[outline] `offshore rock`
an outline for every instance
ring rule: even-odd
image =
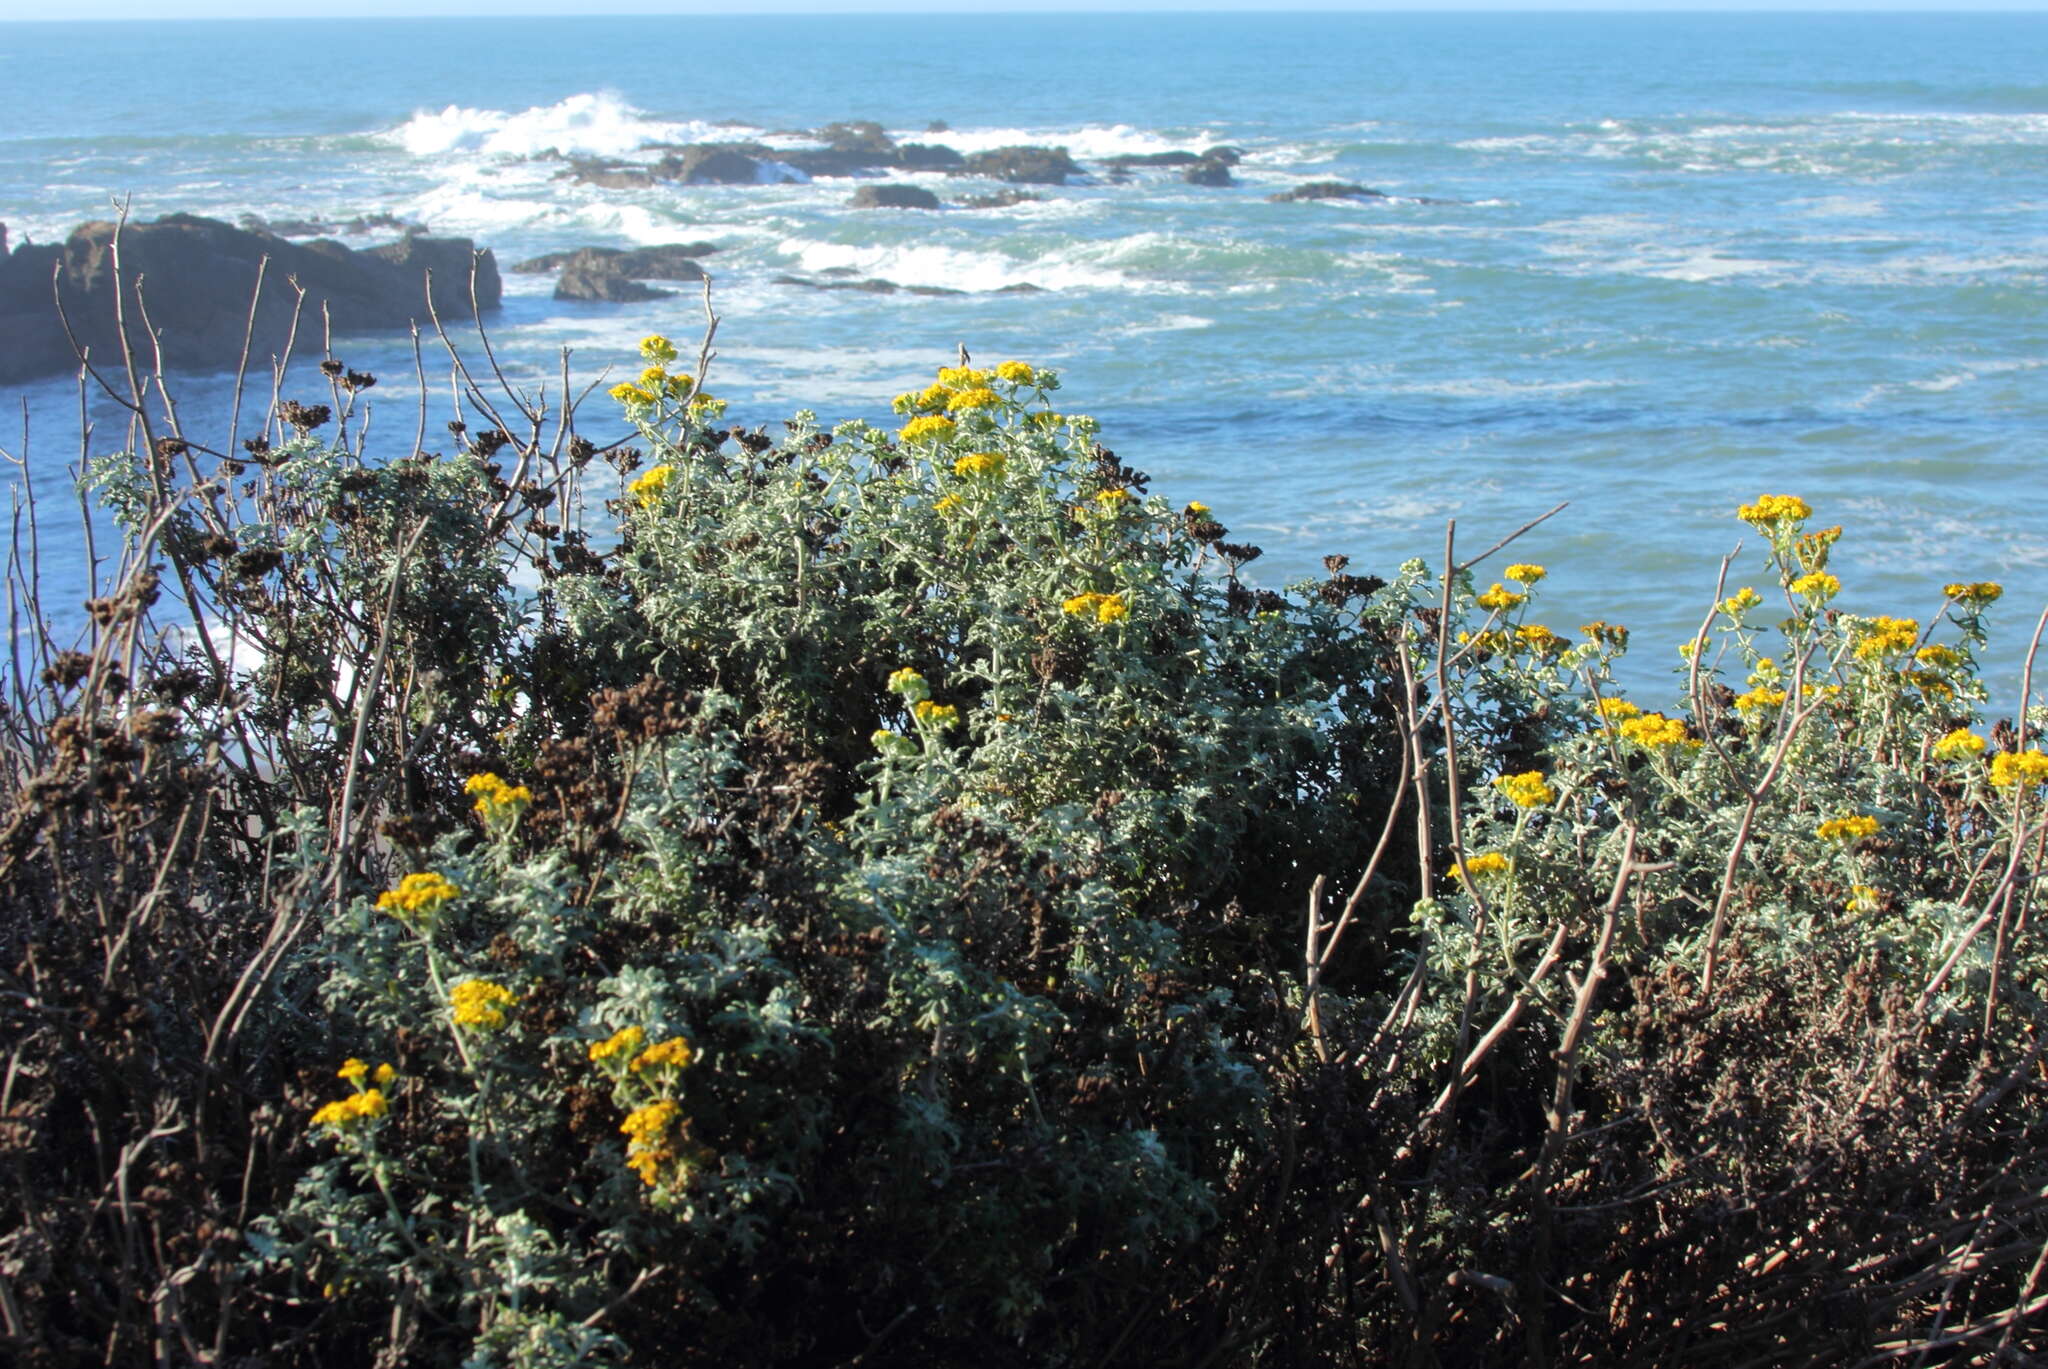
[[[603,257],[582,257],[564,266],[553,291],[555,299],[623,303],[639,302],[663,297],[670,293],[644,285],[616,267],[611,261]]]
[[[121,229],[120,249],[129,343],[145,366],[154,366],[154,348],[141,322],[143,303],[160,331],[165,365],[185,369],[222,369],[238,363],[247,331],[251,362],[260,365],[283,350],[299,305],[288,276],[305,289],[299,344],[314,347],[323,308],[337,332],[397,329],[428,320],[427,293],[430,278],[434,308],[444,320],[470,317],[474,302],[486,311],[498,306],[502,286],[494,257],[465,238],[408,237],[394,244],[358,251],[327,238],[303,243],[197,216],[174,214]],[[88,348],[96,366],[120,366],[112,253],[115,224],[95,222],[78,226],[62,245],[24,245],[0,260],[0,385],[70,370],[77,364],[53,296],[53,282],[80,345]],[[249,325],[260,266],[264,285]]]
[[[1012,146],[974,154],[965,158],[959,173],[993,178],[1016,184],[1065,185],[1070,177],[1082,174],[1082,168],[1072,161],[1064,148],[1049,148],[1033,146]]]
[[[509,269],[516,274],[539,274],[566,269],[571,266],[596,266],[602,263],[618,273],[637,280],[655,279],[679,281],[697,281],[703,278],[703,269],[692,259],[714,253],[717,249],[713,244],[700,242],[659,245],[632,249],[590,246],[568,251],[550,253],[520,261]]]
[[[1318,181],[1307,183],[1267,197],[1269,201],[1277,203],[1342,198],[1387,199],[1386,193],[1355,184],[1333,181]]]
[[[1188,184],[1200,186],[1226,188],[1235,184],[1229,165],[1221,161],[1204,159],[1186,167],[1182,179]]]
[[[940,200],[930,191],[920,187],[898,184],[862,185],[855,190],[849,202],[851,208],[877,208],[935,210],[940,209]]]

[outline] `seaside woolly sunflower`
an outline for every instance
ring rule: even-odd
[[[1846,815],[1824,821],[1817,826],[1816,833],[1822,840],[1850,844],[1874,835],[1879,830],[1879,823],[1874,817],[1867,815]]]
[[[1772,533],[1786,525],[1802,521],[1811,515],[1811,507],[1799,496],[1764,494],[1755,503],[1742,505],[1738,510],[1738,518],[1767,533]]]
[[[957,425],[952,419],[934,415],[923,415],[910,420],[899,432],[900,439],[905,442],[918,442],[929,441],[942,443],[951,439],[957,433]]]
[[[1517,807],[1530,809],[1548,806],[1556,800],[1557,794],[1539,770],[1497,777],[1493,785]]]
[[[1990,768],[1990,783],[1998,787],[2011,787],[2017,785],[2034,786],[2048,781],[2048,757],[2037,748],[2029,748],[2022,752],[2001,753],[1993,758]]]
[[[406,874],[395,888],[380,894],[376,905],[379,910],[401,917],[423,919],[432,918],[446,903],[461,895],[461,888],[435,871]]]
[[[503,1028],[508,1022],[505,1010],[518,1002],[518,996],[507,987],[487,979],[469,979],[454,985],[449,994],[452,1019],[457,1026],[489,1031]]]
[[[1965,728],[1957,728],[1944,735],[1932,745],[1931,754],[1935,759],[1944,761],[1970,759],[1982,754],[1987,746],[1987,740]]]

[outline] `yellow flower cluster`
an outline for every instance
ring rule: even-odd
[[[917,700],[913,706],[913,713],[920,723],[937,730],[944,730],[957,724],[959,716],[957,706],[938,704],[927,698]]]
[[[1758,686],[1738,696],[1733,703],[1738,712],[1746,713],[1781,707],[1786,702],[1787,691],[1766,686]]]
[[[1638,706],[1624,698],[1612,697],[1600,699],[1595,706],[1598,716],[1609,722],[1617,722],[1639,717],[1642,711]]]
[[[508,1023],[505,1010],[518,1002],[518,996],[509,989],[493,981],[484,979],[469,979],[456,984],[450,991],[450,1002],[453,1021],[458,1026],[495,1031]]]
[[[1811,570],[1821,569],[1824,565],[1829,551],[1842,535],[1843,530],[1840,524],[1832,527],[1805,534],[1797,539],[1794,544],[1795,558],[1804,569]]]
[[[1498,852],[1488,852],[1465,859],[1461,877],[1467,876],[1476,879],[1505,874],[1512,868],[1508,857]],[[1458,873],[1455,866],[1454,873]]]
[[[1003,455],[987,453],[975,453],[960,457],[953,465],[954,476],[963,478],[1000,476],[1006,464]]]
[[[1528,586],[1537,583],[1548,575],[1545,566],[1528,563],[1518,563],[1507,566],[1503,572],[1505,578],[1521,585]]]
[[[657,395],[637,384],[626,382],[612,387],[608,392],[611,398],[623,404],[646,406],[655,404]]]
[[[415,918],[431,918],[448,902],[459,896],[463,890],[435,871],[404,875],[397,887],[379,895],[377,909],[399,916]]]
[[[1624,625],[1606,623],[1603,619],[1580,626],[1579,632],[1594,643],[1619,649],[1625,649],[1629,639],[1628,629]]]
[[[1880,826],[1874,817],[1866,815],[1847,815],[1823,821],[1816,829],[1816,834],[1823,840],[1848,844],[1874,835]]]
[[[1207,518],[1212,512],[1210,506],[1198,501],[1192,501],[1185,506],[1184,512],[1188,517],[1198,519]]]
[[[637,1025],[624,1028],[603,1041],[592,1043],[588,1048],[588,1058],[594,1062],[601,1062],[612,1057],[623,1055],[629,1058],[638,1053],[645,1041],[645,1029]]]
[[[660,464],[650,468],[639,476],[628,485],[628,493],[633,496],[642,508],[651,508],[658,503],[674,476],[674,466],[667,464]]]
[[[995,369],[996,377],[1013,384],[1026,385],[1035,383],[1037,378],[1033,367],[1021,361],[1011,360],[1000,363]]]
[[[1112,512],[1122,507],[1130,498],[1128,491],[1122,488],[1100,490],[1094,497],[1097,506],[1103,510]]]
[[[673,1099],[663,1098],[629,1112],[619,1129],[629,1140],[626,1164],[651,1188],[658,1184],[661,1165],[675,1161],[676,1155],[669,1143],[668,1131],[680,1116],[680,1105]]]
[[[1100,623],[1107,624],[1125,619],[1128,615],[1128,605],[1123,593],[1105,594],[1093,592],[1085,592],[1066,599],[1062,604],[1063,613],[1070,616],[1083,617],[1092,616]]]
[[[929,698],[929,686],[925,677],[913,667],[902,667],[891,673],[887,682],[888,691],[915,700]]]
[[[1539,655],[1548,655],[1563,650],[1567,644],[1565,639],[1543,624],[1528,624],[1516,628],[1515,637],[1523,647]]]
[[[358,1091],[363,1090],[365,1079],[373,1079],[377,1086],[386,1087],[396,1078],[396,1072],[393,1066],[387,1063],[377,1065],[373,1070],[364,1060],[350,1057],[337,1072],[337,1076],[355,1086]]]
[[[1000,397],[993,390],[981,384],[953,392],[946,402],[946,410],[950,413],[959,413],[995,407],[1000,403]]]
[[[388,1113],[388,1101],[380,1088],[371,1088],[356,1093],[348,1097],[325,1104],[312,1113],[310,1120],[312,1124],[344,1131],[352,1129],[358,1123],[380,1119]]]
[[[1955,648],[1942,644],[1931,644],[1916,651],[1915,659],[1918,663],[1931,669],[1940,670],[1952,669],[1962,664],[1963,657]]]
[[[1493,785],[1516,806],[1527,809],[1547,806],[1556,800],[1557,793],[1546,781],[1541,772],[1531,771],[1498,777]]]
[[[933,505],[934,511],[942,515],[949,514],[958,508],[962,506],[963,502],[959,495],[947,494],[935,501]]]
[[[1965,728],[1958,728],[1947,733],[1932,745],[1931,754],[1937,760],[1957,760],[1974,758],[1986,749],[1987,740]]]
[[[1813,571],[1792,580],[1789,587],[1793,593],[1811,599],[1824,600],[1832,597],[1841,590],[1841,581],[1833,574],[1822,571]]]
[[[1995,582],[1965,582],[1946,585],[1944,592],[1947,597],[1967,607],[1979,607],[1994,601],[2002,596],[2002,586]]]
[[[663,335],[654,334],[643,338],[640,344],[640,350],[644,358],[654,362],[665,364],[675,360],[678,355],[677,349],[672,342]]]
[[[1800,521],[1810,516],[1812,511],[1809,505],[1798,496],[1764,494],[1755,503],[1742,505],[1738,510],[1738,517],[1768,534],[1781,525]]]
[[[942,443],[951,439],[957,431],[957,425],[952,419],[941,416],[923,415],[912,419],[899,431],[901,440],[907,442],[933,441]]]
[[[1920,626],[1916,619],[1879,616],[1858,624],[1858,639],[1854,650],[1857,659],[1871,659],[1911,650],[1918,639]]]
[[[1738,617],[1747,611],[1763,604],[1763,598],[1751,587],[1746,586],[1722,601],[1720,608],[1727,614]]]
[[[2016,785],[2034,786],[2048,781],[2048,757],[2037,748],[2030,748],[2025,751],[2016,753],[2001,753],[1993,758],[1990,769],[1990,781],[1995,787],[2010,787]]]
[[[1683,721],[1666,717],[1659,713],[1648,713],[1622,721],[1617,730],[1623,738],[1649,749],[1669,748],[1682,746],[1696,748],[1702,745],[1700,741],[1689,736]]]
[[[1479,607],[1490,612],[1497,612],[1518,606],[1527,601],[1527,594],[1508,590],[1502,583],[1495,582],[1489,590],[1477,596],[1476,602]]]
[[[650,1070],[669,1069],[679,1071],[689,1068],[695,1058],[693,1049],[685,1038],[673,1037],[651,1045],[634,1057],[628,1068],[635,1073],[643,1073]]]
[[[1864,914],[1877,911],[1880,905],[1881,891],[1872,886],[1858,884],[1852,885],[1850,898],[1845,902],[1845,910],[1852,913]]]
[[[465,792],[474,797],[474,811],[487,822],[496,822],[503,819],[514,818],[534,799],[531,790],[525,785],[511,786],[494,773],[486,772],[471,777],[465,784]]]

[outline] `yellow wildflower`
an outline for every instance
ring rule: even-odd
[[[660,464],[650,468],[639,476],[628,485],[628,493],[633,496],[642,508],[652,508],[660,501],[674,475],[674,466],[667,464]]]
[[[2022,784],[2030,786],[2048,782],[2048,757],[2037,748],[2030,748],[2023,752],[1999,754],[1992,759],[1990,770],[1990,781],[1994,786],[2007,787]]]
[[[1962,664],[1963,659],[1961,653],[1954,648],[1943,644],[1931,644],[1916,651],[1915,660],[1921,665],[1937,670],[1952,669]]]
[[[381,1090],[373,1088],[324,1105],[312,1114],[310,1120],[313,1125],[329,1127],[338,1130],[349,1130],[361,1121],[381,1119],[388,1113],[388,1102]]]
[[[1757,607],[1763,603],[1762,597],[1751,587],[1745,586],[1721,602],[1721,610],[1732,616],[1738,617],[1748,610]]]
[[[954,476],[963,478],[1000,475],[1005,467],[1005,458],[1000,454],[976,453],[960,457],[953,465]]]
[[[1945,596],[1969,608],[1977,608],[1996,600],[2002,596],[2002,586],[1995,582],[1951,583],[1945,587]]]
[[[1005,381],[1013,384],[1026,385],[1033,384],[1036,379],[1034,368],[1030,365],[1021,361],[1011,360],[1000,363],[995,369],[996,376]]]
[[[916,700],[929,698],[929,686],[925,677],[915,669],[907,666],[896,670],[888,677],[887,686],[888,691]]]
[[[1915,619],[1880,616],[1857,623],[1858,639],[1854,652],[1858,659],[1869,659],[1910,650],[1918,639],[1919,623]]]
[[[1646,748],[1655,749],[1681,746],[1700,747],[1701,742],[1688,736],[1685,724],[1680,720],[1668,718],[1659,713],[1647,713],[1623,721],[1617,729],[1622,737]]]
[[[1521,645],[1538,654],[1545,655],[1562,650],[1566,644],[1566,640],[1543,624],[1529,624],[1517,628],[1515,634]]]
[[[663,367],[657,365],[646,368],[640,375],[638,383],[641,387],[658,393],[668,388],[669,374]]]
[[[951,389],[968,389],[984,385],[989,376],[987,372],[967,367],[942,367],[936,373],[939,384]]]
[[[1628,629],[1622,625],[1608,623],[1603,620],[1581,625],[1580,632],[1593,642],[1620,650],[1627,647],[1629,636]]]
[[[1733,704],[1739,712],[1746,713],[1781,707],[1787,698],[1787,691],[1766,686],[1758,686],[1737,697]]]
[[[615,400],[626,405],[651,405],[655,402],[656,396],[640,386],[632,383],[622,383],[611,388],[608,393]]]
[[[958,710],[956,706],[938,704],[927,698],[916,700],[912,710],[918,721],[934,729],[943,730],[956,724],[958,720]]]
[[[1476,600],[1478,607],[1492,612],[1513,608],[1526,602],[1528,595],[1508,590],[1502,583],[1495,582],[1489,590],[1479,595]]]
[[[487,822],[516,817],[534,799],[531,790],[525,785],[512,786],[493,773],[486,772],[471,777],[465,786],[465,793],[475,796],[474,811]]]
[[[1832,597],[1841,590],[1841,581],[1834,574],[1814,570],[1791,581],[1789,588],[1795,594],[1811,599],[1824,600]]]
[[[602,1061],[623,1054],[629,1057],[639,1051],[645,1040],[645,1029],[636,1025],[621,1029],[605,1040],[591,1043],[588,1049],[588,1058],[594,1062]]]
[[[946,407],[949,413],[965,412],[994,407],[1002,401],[995,391],[985,386],[976,386],[955,392],[947,402]]]
[[[1881,891],[1875,887],[1859,884],[1852,885],[1850,898],[1845,902],[1845,910],[1852,913],[1864,914],[1877,911],[1880,905]]]
[[[1842,535],[1843,529],[1839,525],[1802,535],[1794,543],[1795,558],[1804,569],[1817,570],[1824,566],[1829,551]]]
[[[337,1072],[337,1077],[360,1087],[362,1083],[370,1074],[370,1066],[360,1059],[350,1057]]]
[[[1210,506],[1198,501],[1192,501],[1185,506],[1184,513],[1193,518],[1207,518],[1212,512]]]
[[[642,1073],[651,1069],[671,1068],[677,1070],[687,1069],[694,1061],[694,1052],[688,1041],[680,1036],[664,1040],[648,1047],[632,1059],[629,1068],[633,1073]]]
[[[642,339],[639,349],[645,358],[658,363],[665,363],[675,360],[678,355],[677,349],[669,339],[659,334],[652,334]]]
[[[1503,572],[1505,578],[1524,586],[1532,585],[1546,577],[1547,569],[1541,565],[1526,563],[1518,563],[1507,566]]]
[[[911,419],[900,431],[899,436],[905,442],[931,441],[944,442],[951,439],[957,430],[957,425],[949,418],[927,415]]]
[[[935,501],[933,507],[936,513],[947,514],[962,506],[963,501],[958,495],[948,494]]]
[[[1638,706],[1622,697],[1601,698],[1596,705],[1596,711],[1601,718],[1610,722],[1617,722],[1639,717],[1642,711]]]
[[[454,985],[450,992],[450,1002],[453,1020],[456,1025],[484,1030],[495,1030],[507,1025],[505,1009],[518,1003],[518,996],[509,989],[493,981],[484,979],[469,979]]]
[[[1823,821],[1816,829],[1816,833],[1822,840],[1839,842],[1847,844],[1872,836],[1877,832],[1879,825],[1875,818],[1867,815],[1847,815]]]
[[[1461,873],[1454,865],[1453,872],[1462,878],[1466,876],[1476,879],[1505,874],[1512,868],[1508,857],[1498,852],[1487,852],[1465,859]]]
[[[396,1077],[396,1070],[390,1063],[381,1063],[376,1068],[372,1076],[374,1081],[378,1086],[383,1087],[390,1085]]]
[[[1546,782],[1541,771],[1532,771],[1498,777],[1493,785],[1516,806],[1524,808],[1536,808],[1548,806],[1557,799],[1556,791]]]
[[[1114,511],[1128,501],[1130,497],[1128,491],[1122,488],[1100,490],[1094,497],[1095,501],[1100,508],[1110,511]]]
[[[1098,622],[1106,624],[1124,619],[1128,616],[1128,606],[1123,595],[1119,593],[1100,597],[1095,609]]]
[[[1062,602],[1062,612],[1070,616],[1082,616],[1094,613],[1107,596],[1094,592],[1085,592],[1068,598]]]
[[[1982,753],[1987,747],[1987,740],[1965,728],[1958,728],[1947,733],[1933,744],[1930,752],[1934,758],[1940,760],[1956,760],[1972,758]]]
[[[1767,533],[1774,531],[1782,524],[1798,522],[1810,516],[1812,511],[1807,502],[1795,495],[1760,495],[1755,503],[1741,506],[1738,510],[1738,517]]]
[[[428,918],[437,913],[443,905],[460,895],[462,890],[440,874],[433,872],[406,874],[395,889],[384,891],[377,900],[378,909],[395,915]]]

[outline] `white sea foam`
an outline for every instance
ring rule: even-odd
[[[778,250],[805,272],[852,271],[861,276],[887,280],[900,285],[962,290],[972,293],[997,291],[1010,286],[1033,285],[1046,289],[1130,289],[1135,284],[1122,273],[1097,265],[1106,255],[1080,248],[1022,260],[997,253],[935,244],[885,245],[850,245],[793,238],[783,241]]]
[[[698,121],[676,122],[653,119],[610,92],[578,93],[550,105],[530,107],[517,113],[450,105],[438,111],[423,110],[384,136],[415,156],[428,157],[466,151],[496,157],[526,157],[553,151],[564,155],[625,156],[653,143],[701,141],[733,136],[733,131]]]
[[[1125,124],[1106,125],[1090,124],[1076,127],[1056,128],[1004,127],[950,130],[941,134],[901,130],[893,135],[903,142],[919,142],[949,146],[968,154],[1005,147],[1027,145],[1064,147],[1076,159],[1098,160],[1121,155],[1144,155],[1176,150],[1200,150],[1223,141],[1220,135],[1209,129],[1175,137]]]

